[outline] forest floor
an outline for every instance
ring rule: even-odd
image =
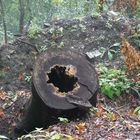
[[[16,38],[14,42],[8,45],[0,47],[0,135],[4,135],[10,138],[10,132],[14,129],[16,125],[21,119],[21,117],[24,111],[24,106],[27,101],[31,95],[31,77],[33,69],[33,65],[38,55],[45,50],[50,47],[65,47],[72,50],[85,55],[85,59],[87,59],[96,67],[97,64],[102,63],[109,67],[114,68],[118,68],[122,67],[123,63],[121,53],[119,53],[119,48],[117,44],[121,43],[120,33],[131,37],[131,30],[135,30],[140,22],[121,17],[103,15],[98,17],[87,17],[83,19],[65,20],[60,20],[51,22],[44,25],[44,29],[42,29],[38,35],[26,35]],[[119,97],[113,99],[109,99],[98,92],[98,97],[97,110],[91,107],[87,116],[82,119],[77,119],[74,121],[70,121],[66,123],[62,122],[52,125],[47,129],[43,131],[39,129],[32,133],[32,137],[39,135],[42,137],[46,135],[46,139],[68,139],[72,138],[72,140],[92,140],[96,139],[107,140],[140,140],[140,120],[139,116],[133,113],[134,109],[140,104],[140,100],[137,96],[137,98],[131,94],[123,94]],[[104,47],[105,52],[102,57],[98,56],[95,58],[89,58],[89,53],[93,54],[95,51],[99,53]],[[107,51],[112,47],[117,53],[113,55],[113,59],[109,59]],[[138,49],[138,45],[135,38],[129,39],[130,43]]]

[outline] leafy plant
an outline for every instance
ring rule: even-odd
[[[34,23],[33,22],[29,28],[28,34],[27,34],[30,39],[36,39],[37,38],[39,33],[40,33],[41,30],[37,24]]]
[[[28,134],[24,135],[23,135],[19,138],[17,139],[19,140],[23,140],[27,139],[32,140],[41,139],[39,140],[46,139],[48,138],[49,140],[50,134],[49,133],[41,128],[35,128],[37,129],[33,131]]]
[[[53,134],[51,137],[50,135],[50,140],[63,140],[61,139],[72,140],[73,139],[71,135],[69,135],[58,133]]]
[[[140,81],[137,81],[135,84],[136,88],[140,90]]]
[[[47,51],[48,46],[46,45],[42,45],[44,46],[41,46],[38,50],[39,53],[44,52],[46,49]]]
[[[70,121],[66,118],[60,117],[58,117],[59,121],[66,124],[67,123]]]
[[[134,111],[135,114],[140,115],[140,106],[136,107],[136,109]]]
[[[51,34],[53,39],[55,39],[59,36],[62,36],[63,34],[63,27],[55,27],[57,28],[52,27],[52,29],[51,27],[49,31]]]
[[[64,46],[64,42],[57,43],[54,41],[52,41],[50,45],[51,45],[52,48],[63,48]]]
[[[140,81],[135,82],[135,80],[133,83],[132,89],[140,98]]]
[[[86,26],[82,24],[79,24],[79,26],[82,32],[85,32],[86,30]]]
[[[25,77],[25,81],[30,82],[32,77],[31,75],[26,75]]]
[[[64,42],[60,42],[60,45],[59,43],[58,48],[63,48],[64,46]]]
[[[102,52],[102,56],[100,57],[104,57],[105,54],[107,54],[109,60],[112,60],[115,53],[116,54],[118,51],[117,51],[119,47],[120,49],[120,43],[116,43],[110,46],[110,47],[106,49],[106,48],[101,47],[100,52]],[[116,50],[114,49],[116,46],[117,49]]]
[[[60,140],[62,137],[61,133],[57,133],[53,135],[52,134],[51,139],[54,140]]]
[[[127,76],[122,70],[110,69],[106,67],[102,66],[100,66],[99,69],[100,74],[99,78],[99,82],[101,87],[101,92],[105,95],[110,98],[113,98],[115,96],[121,96],[119,95],[123,92],[129,93],[130,85],[131,87],[131,82],[127,77]]]

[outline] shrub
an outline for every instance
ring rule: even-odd
[[[99,69],[100,74],[99,78],[99,82],[101,87],[101,92],[105,95],[110,98],[113,98],[114,96],[118,96],[123,92],[124,92],[128,93],[131,85],[131,81],[127,78],[127,76],[122,70],[110,69],[106,67],[102,66]]]
[[[40,33],[41,29],[39,28],[37,24],[33,24],[33,22],[29,28],[28,34],[27,34],[30,39],[36,39],[37,38],[39,33]]]

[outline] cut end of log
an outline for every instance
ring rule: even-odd
[[[59,96],[66,96],[66,94],[70,92],[71,94],[75,92],[74,91],[78,90],[80,87],[78,83],[78,77],[76,77],[77,69],[72,65],[53,65],[55,66],[51,67],[49,73],[48,71],[46,75],[47,79],[47,83],[51,85],[53,87],[54,91],[55,94]]]

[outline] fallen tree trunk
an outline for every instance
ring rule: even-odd
[[[81,112],[84,116],[86,109],[92,106],[96,106],[97,96],[97,91],[99,87],[97,75],[95,70],[93,66],[86,60],[84,56],[81,55],[70,50],[62,49],[49,49],[38,57],[35,63],[34,67],[32,87],[32,96],[29,103],[27,104],[27,108],[25,116],[21,123],[16,127],[15,132],[20,135],[24,134],[25,132],[29,132],[36,127],[46,127],[52,123],[56,122],[61,115],[70,119],[80,116],[81,116]]]

